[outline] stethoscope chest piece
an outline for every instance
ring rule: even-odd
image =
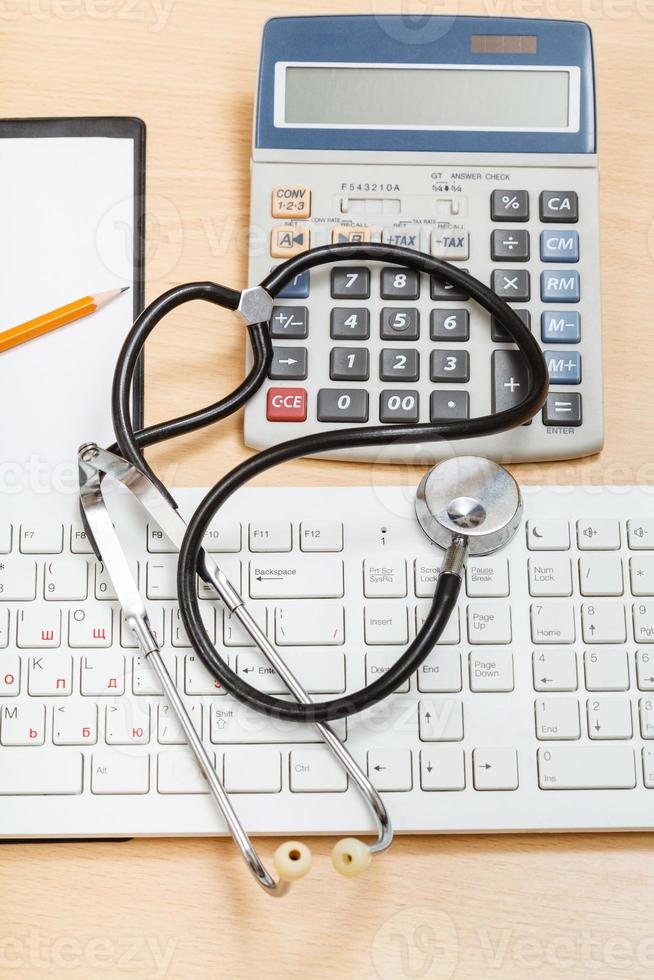
[[[464,456],[449,459],[435,466],[425,474],[418,487],[416,499],[416,513],[418,521],[429,538],[442,548],[448,549],[456,539],[465,538],[469,555],[481,556],[494,552],[509,542],[519,527],[523,511],[522,497],[518,485],[510,473],[498,464],[481,457]]]

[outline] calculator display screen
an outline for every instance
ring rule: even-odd
[[[276,125],[334,128],[369,128],[503,130],[571,131],[579,110],[574,104],[573,68],[535,68],[448,66],[285,65],[283,80],[283,112],[276,111]]]

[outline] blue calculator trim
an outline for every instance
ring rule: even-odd
[[[273,18],[265,24],[262,43],[255,134],[255,148],[295,149],[534,153],[596,153],[596,135],[592,36],[589,26],[581,22],[518,18],[445,16],[348,15]],[[394,130],[277,128],[274,124],[274,91],[275,63],[288,61],[411,64],[435,64],[580,66],[580,127],[578,133]],[[471,53],[472,34],[537,35],[536,54]]]

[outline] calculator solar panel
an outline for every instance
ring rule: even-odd
[[[436,460],[453,451],[479,452],[505,462],[580,457],[600,450],[603,438],[598,191],[591,36],[586,24],[485,18],[426,18],[434,37],[407,54],[398,17],[357,17],[281,18],[267,22],[263,41],[252,166],[251,227],[261,247],[251,252],[249,280],[254,285],[277,263],[317,244],[376,241],[413,247],[464,268],[508,301],[541,343],[549,370],[550,392],[541,413],[520,430],[454,444],[353,449],[338,458],[408,462]],[[245,439],[258,449],[303,434],[349,425],[463,420],[509,408],[524,399],[529,381],[524,359],[493,318],[452,285],[396,266],[352,260],[300,274],[276,299],[271,324],[274,354],[268,381],[245,410]],[[415,106],[436,85],[456,101],[456,111]],[[501,34],[504,47],[471,40]],[[529,38],[529,43],[506,44],[506,37]]]

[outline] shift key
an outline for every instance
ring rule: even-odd
[[[250,596],[254,598],[338,598],[344,596],[343,561],[321,557],[302,557],[286,559],[278,556],[251,560],[249,566]]]

